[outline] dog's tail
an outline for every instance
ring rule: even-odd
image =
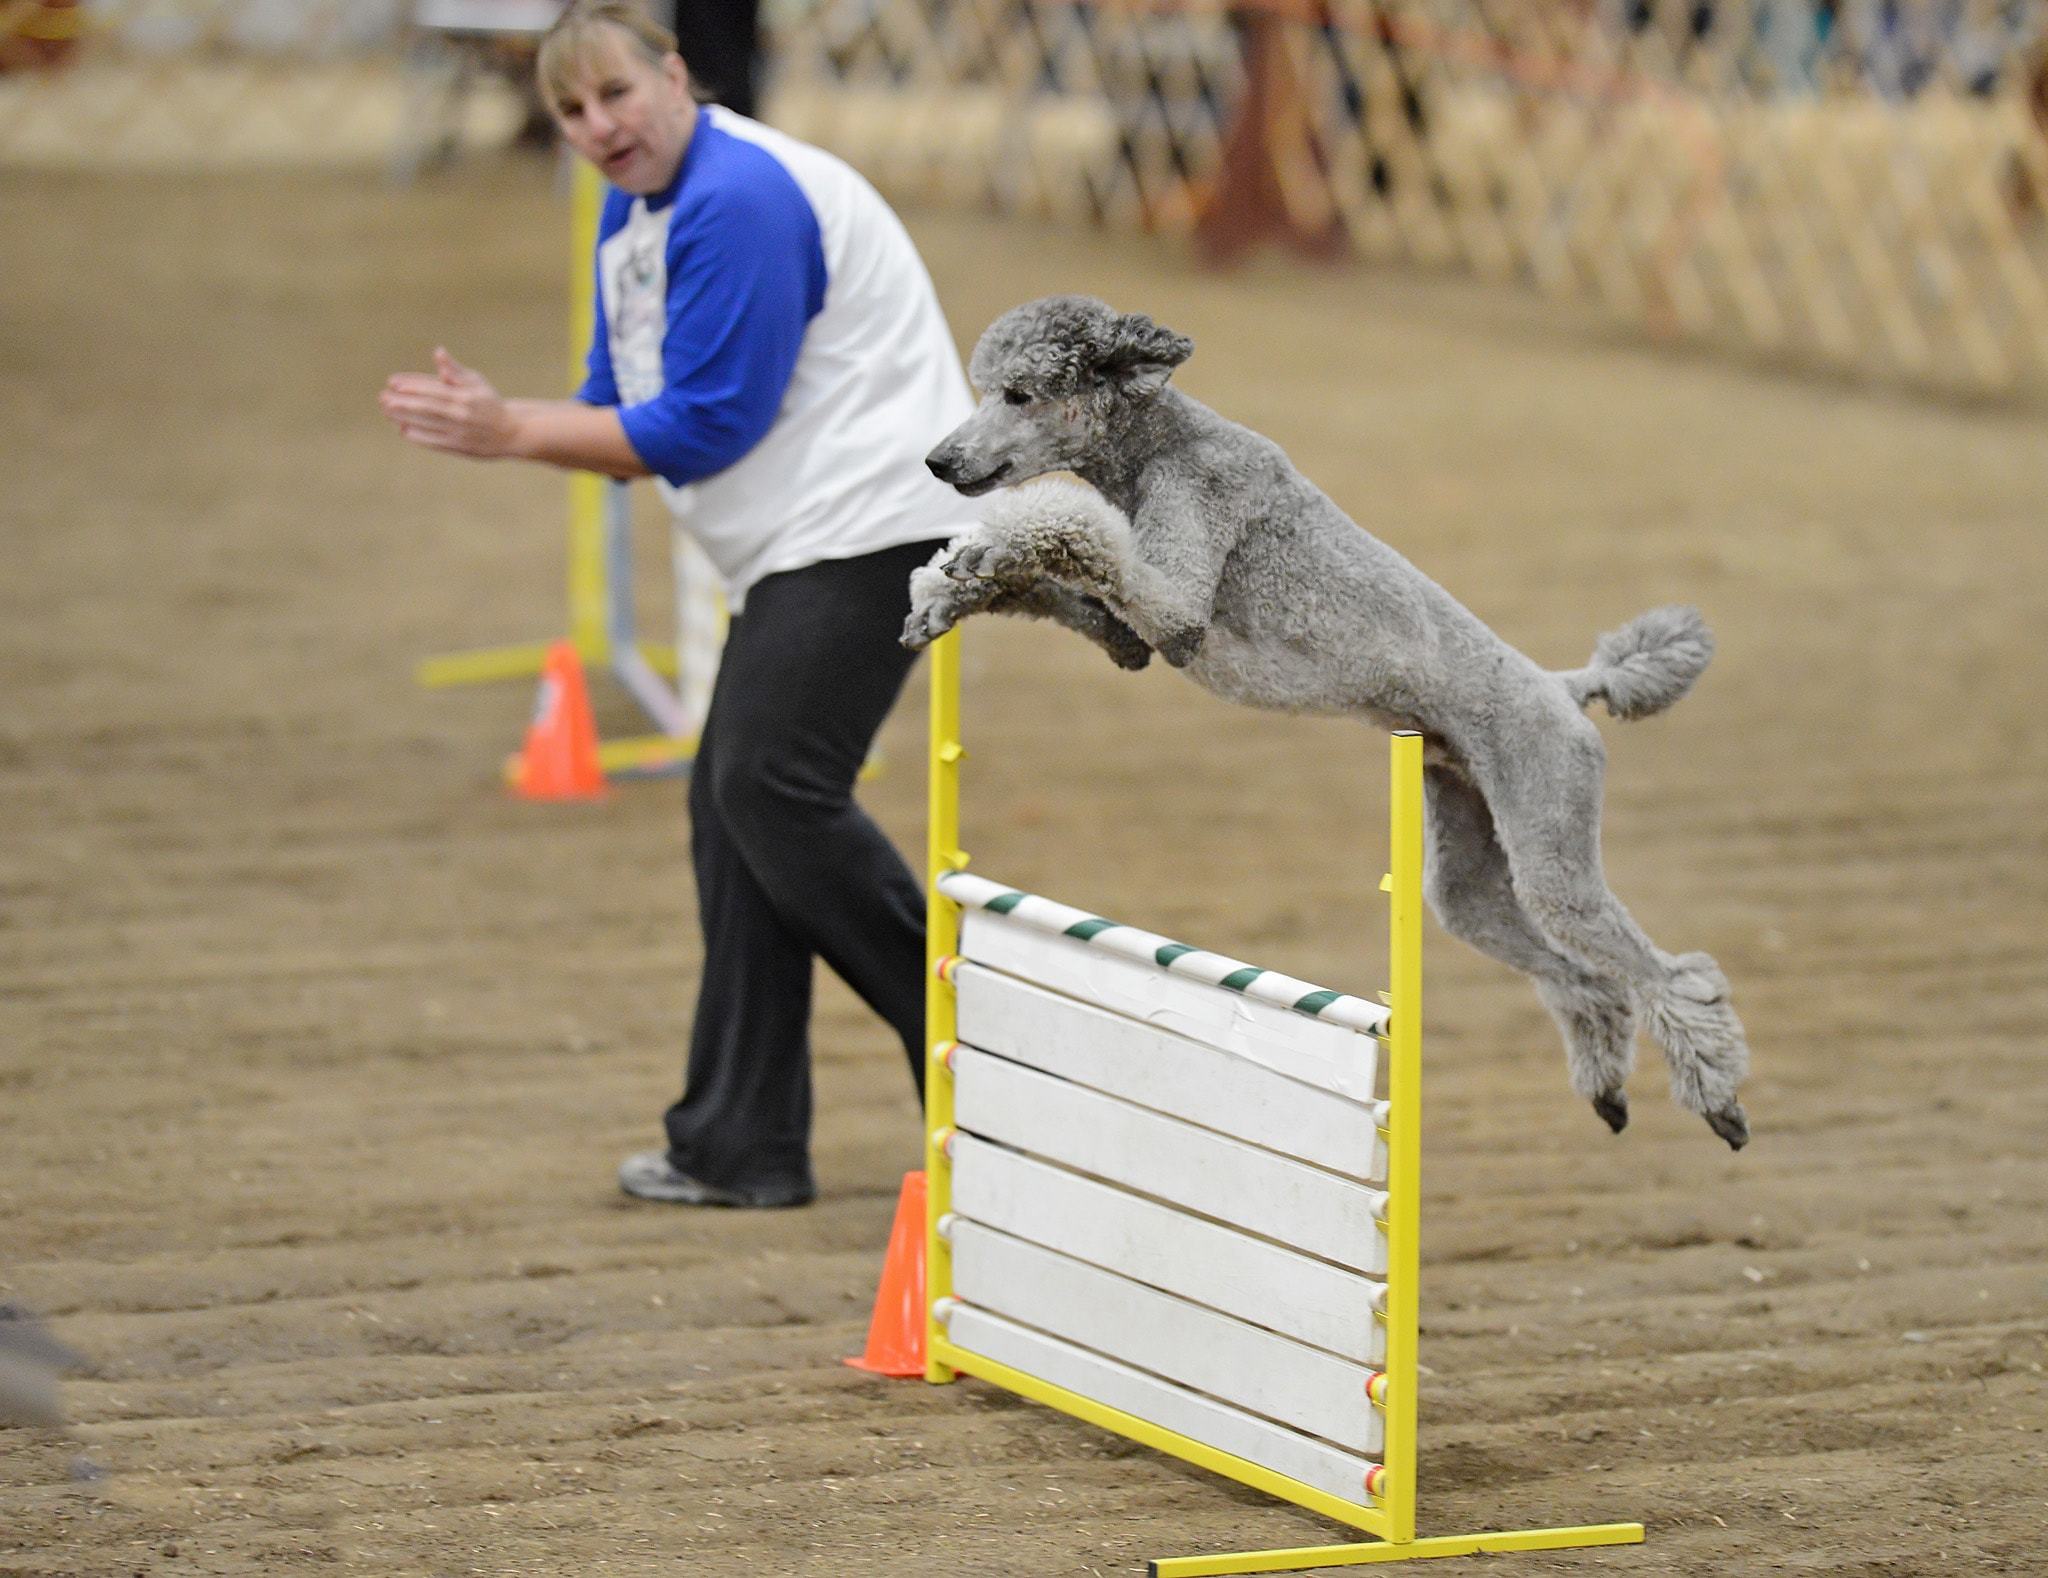
[[[1675,605],[1656,608],[1599,637],[1589,666],[1558,674],[1581,707],[1602,699],[1616,719],[1631,720],[1655,714],[1679,700],[1702,673],[1713,655],[1714,641],[1697,608]]]

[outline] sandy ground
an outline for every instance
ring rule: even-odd
[[[672,1095],[696,964],[680,787],[643,783],[593,807],[516,804],[495,775],[530,706],[524,685],[426,694],[409,677],[422,654],[552,633],[560,620],[561,482],[405,452],[371,403],[380,377],[444,341],[515,388],[559,383],[564,221],[542,166],[507,162],[396,193],[365,179],[100,183],[0,177],[0,811],[0,1293],[40,1308],[93,1365],[67,1387],[82,1443],[0,1431],[0,1574],[1138,1574],[1146,1556],[1328,1541],[1335,1526],[985,1387],[876,1382],[837,1363],[857,1348],[916,1119],[897,1051],[836,982],[820,995],[820,1203],[795,1214],[691,1214],[622,1201],[611,1173]],[[1647,351],[1552,310],[1471,286],[1268,264],[1216,278],[1148,245],[914,214],[957,330],[1047,289],[1093,288],[1196,335],[1186,387],[1279,438],[1336,497],[1544,661],[1578,663],[1596,632],[1659,600],[1701,602],[1723,645],[1702,687],[1669,717],[1609,732],[1611,877],[1659,940],[1720,955],[1755,1039],[1754,1146],[1737,1157],[1664,1100],[1648,1053],[1631,1130],[1616,1141],[1567,1090],[1553,1030],[1519,979],[1431,936],[1421,1512],[1424,1532],[1641,1517],[1644,1548],[1506,1559],[1501,1571],[1876,1576],[2048,1572],[2048,1312],[2044,929],[2048,929],[2047,536],[2041,412],[1930,406]],[[968,844],[983,871],[1333,985],[1378,986],[1383,744],[1360,728],[1231,712],[1166,671],[1129,677],[1045,626],[985,626],[970,646]],[[922,837],[916,700],[893,719],[870,803],[908,848]]]

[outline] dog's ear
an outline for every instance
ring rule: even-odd
[[[1139,401],[1154,397],[1163,389],[1175,368],[1190,357],[1195,346],[1191,339],[1154,322],[1143,314],[1132,313],[1119,316],[1110,326],[1098,370],[1115,382],[1126,396]]]

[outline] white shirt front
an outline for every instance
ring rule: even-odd
[[[767,575],[915,541],[952,536],[974,519],[969,504],[928,474],[922,459],[972,411],[972,400],[928,274],[901,222],[863,177],[834,156],[715,106],[700,118],[673,202],[656,209],[637,197],[620,217],[614,208],[598,253],[599,286],[617,401],[624,407],[657,400],[674,382],[663,351],[675,355],[669,268],[694,226],[721,223],[720,190],[767,187],[808,207],[823,260],[823,302],[803,326],[795,363],[766,432],[736,459],[685,484],[668,477],[661,484],[670,506],[722,575],[735,611],[751,586]],[[752,325],[691,323],[692,334],[746,336]],[[627,411],[628,431],[639,449],[646,432]]]

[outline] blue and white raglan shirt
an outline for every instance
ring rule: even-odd
[[[900,221],[863,177],[833,156],[720,107],[702,108],[673,186],[652,198],[609,192],[599,228],[597,321],[580,400],[618,407],[627,438],[726,582],[728,601],[738,611],[750,586],[771,574],[955,533],[972,520],[969,505],[930,475],[922,459],[973,407],[930,277]]]

